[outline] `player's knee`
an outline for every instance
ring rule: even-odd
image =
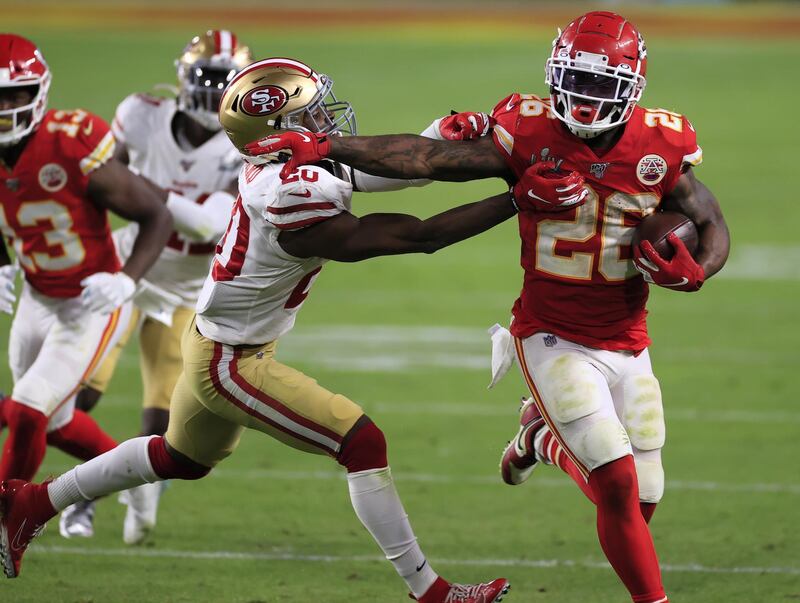
[[[91,387],[87,386],[80,390],[76,396],[75,407],[79,410],[89,413],[96,406],[103,394],[104,393]]]
[[[658,503],[663,498],[665,481],[663,466],[661,460],[660,450],[650,451],[642,451],[634,449],[634,453],[635,467],[638,480],[639,490],[639,501],[647,503]]]
[[[159,436],[151,439],[148,444],[148,454],[153,471],[162,479],[173,479],[196,480],[206,476],[212,468],[197,463],[177,451],[169,445],[164,437]]]
[[[660,385],[655,376],[649,375],[637,375],[626,379],[623,385],[624,389],[625,405],[623,420],[632,444],[640,450],[656,450],[662,448],[665,442],[665,425]]]
[[[638,500],[637,476],[632,456],[628,455],[613,461],[595,469],[591,472],[589,480],[594,490],[599,504],[608,508],[624,509],[631,505],[638,505]]]
[[[629,439],[623,427],[615,416],[594,418],[590,416],[587,420],[588,425],[578,438],[574,438],[572,445],[573,450],[589,469],[597,467],[632,454],[632,450]]]
[[[543,388],[548,408],[554,419],[562,423],[570,423],[593,413],[600,409],[601,404],[595,369],[575,354],[564,354],[556,358],[543,368],[542,375]]]
[[[6,399],[3,407],[4,417],[9,429],[15,433],[18,438],[32,439],[42,437],[45,435],[48,422],[48,418],[41,412],[26,405],[20,403],[12,399]]]
[[[387,467],[388,463],[386,439],[383,433],[365,414],[356,424],[348,435],[337,457],[338,463],[345,467],[349,473]]]

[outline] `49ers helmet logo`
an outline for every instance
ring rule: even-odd
[[[280,87],[272,85],[265,85],[251,89],[242,99],[240,105],[243,111],[249,115],[256,116],[268,115],[279,111],[288,101],[288,95],[287,91]]]

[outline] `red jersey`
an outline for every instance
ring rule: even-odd
[[[80,109],[72,112],[51,110],[45,116],[37,130],[31,135],[14,167],[10,170],[0,160],[0,229],[11,244],[31,286],[42,294],[60,298],[74,297],[81,293],[81,279],[98,272],[117,272],[120,266],[111,237],[107,211],[89,200],[87,190],[90,173],[113,156],[115,142],[108,125],[99,117]]]
[[[635,227],[646,216],[656,211],[663,197],[672,190],[686,166],[699,164],[703,157],[693,127],[683,116],[660,109],[636,108],[615,146],[599,157],[585,142],[570,133],[550,111],[550,101],[531,95],[514,94],[500,102],[492,112],[497,124],[493,132],[494,143],[518,178],[534,162],[547,159],[562,160],[561,169],[567,172],[578,171],[585,179],[589,194],[583,206],[556,213],[522,211],[518,218],[522,247],[521,264],[524,270],[523,289],[513,308],[514,319],[511,330],[516,337],[527,337],[539,331],[550,332],[589,347],[612,350],[643,350],[650,342],[647,332],[645,307],[649,288],[633,265],[630,243]]]

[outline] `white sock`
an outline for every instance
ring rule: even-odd
[[[533,439],[533,446],[537,460],[549,465],[553,464],[551,460],[544,453],[542,445],[543,440],[546,434],[550,433],[549,426],[545,424],[538,430]]]
[[[405,580],[413,595],[418,598],[426,592],[438,577],[427,561],[418,544],[405,511],[394,486],[390,468],[386,467],[346,474],[352,505],[358,517],[379,545],[387,558],[394,566],[399,575]]]
[[[82,464],[77,466],[58,477],[48,484],[48,495],[56,511],[60,511],[70,505],[83,500],[92,500],[100,496],[127,489],[146,483],[150,483],[161,480],[152,469],[148,453],[148,443],[155,435],[131,439],[121,443],[117,447]]]

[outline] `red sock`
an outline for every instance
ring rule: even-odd
[[[594,491],[597,501],[597,530],[601,546],[608,560],[630,593],[634,603],[667,602],[661,578],[660,570],[651,535],[641,511],[638,498],[638,484],[633,457],[629,455],[595,469],[590,473],[589,484]]]
[[[7,397],[2,399],[0,399],[0,431],[1,433],[3,429],[7,424],[7,422],[4,415],[4,408]]]
[[[596,505],[597,503],[594,493],[577,466],[566,453],[563,448],[552,434],[549,428],[542,438],[541,446],[548,461],[558,466],[568,475],[573,479],[590,501]],[[647,523],[649,523],[656,509],[657,503],[650,503],[640,502],[640,508],[642,515]]]
[[[46,450],[46,428],[49,420],[43,413],[21,404],[7,397],[3,405],[3,409],[9,432],[8,436],[3,447],[3,453],[0,462],[0,480],[17,479],[32,480],[42,461]]]
[[[592,503],[597,504],[594,492],[589,485],[581,472],[548,428],[541,440],[541,447],[544,454],[548,461],[560,467],[566,474],[570,476]]]
[[[88,414],[76,409],[70,422],[59,429],[47,434],[47,444],[55,447],[83,461],[87,461],[116,447],[117,443],[107,434],[98,425]]]

